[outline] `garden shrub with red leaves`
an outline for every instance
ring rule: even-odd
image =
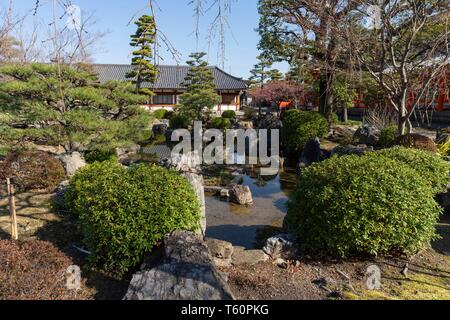
[[[83,299],[83,295],[78,292],[66,288],[67,275],[66,274],[67,268],[73,264],[70,258],[56,248],[51,243],[35,240],[36,241],[16,242],[9,240],[0,240],[0,300],[64,300]]]
[[[7,177],[13,178],[14,182],[18,189],[24,191],[36,189],[44,189],[50,192],[65,178],[65,170],[60,161],[48,153],[39,151],[25,151],[21,152],[15,152],[8,155],[4,162],[0,171],[0,177],[6,178]]]

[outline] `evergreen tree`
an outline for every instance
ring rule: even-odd
[[[123,147],[141,141],[145,138],[145,133],[152,116],[140,107],[147,100],[146,96],[135,94],[134,87],[132,83],[112,81],[100,86],[95,75],[77,66],[30,64],[28,65],[9,65],[0,68],[0,78],[7,79],[0,83],[0,147],[19,145],[23,142],[32,142],[50,145],[62,145],[69,152],[76,150],[111,150],[118,147]]]
[[[152,46],[155,42],[156,28],[154,18],[148,15],[142,15],[135,23],[137,26],[137,30],[135,34],[131,36],[131,46],[137,48],[133,53],[132,64],[134,67],[133,71],[127,74],[127,78],[132,79],[132,81],[136,86],[137,93],[153,95],[153,92],[147,88],[141,88],[144,82],[152,83],[156,80],[157,71],[156,67],[152,64],[153,53]]]
[[[202,120],[208,117],[213,108],[220,103],[221,97],[215,92],[214,76],[212,71],[207,62],[202,59],[207,53],[194,53],[189,56],[193,60],[186,61],[190,68],[183,84],[187,88],[185,93],[180,96],[181,113],[188,116],[192,119],[198,120]]]
[[[284,76],[282,72],[281,72],[277,69],[273,69],[268,72],[268,76],[271,82],[272,81],[279,81],[284,79]]]
[[[250,83],[251,81],[252,86],[256,86],[257,85],[261,87],[263,87],[269,78],[270,80],[269,72],[271,67],[273,63],[271,60],[263,55],[261,55],[257,57],[258,61],[258,63],[254,65],[254,68],[250,71],[251,75],[249,79]]]

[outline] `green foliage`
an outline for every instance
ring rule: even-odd
[[[232,119],[236,117],[236,112],[232,110],[227,110],[222,113],[222,116],[223,118]]]
[[[381,146],[386,148],[389,147],[393,146],[396,140],[398,131],[398,127],[393,125],[389,126],[388,126],[381,130],[379,142]]]
[[[329,126],[325,118],[318,113],[298,110],[289,110],[284,114],[283,123],[283,127],[281,132],[282,140],[286,147],[293,152],[298,152],[302,150],[309,140],[316,137],[321,138],[325,137],[329,132]]]
[[[349,109],[353,107],[354,106],[353,101],[355,100],[357,95],[355,90],[350,88],[348,84],[344,81],[336,81],[333,86],[334,101],[335,107],[335,108],[340,109]]]
[[[90,150],[92,151],[87,151],[84,155],[84,157],[87,163],[91,164],[95,162],[102,162],[114,159],[116,156],[116,152],[113,150]]]
[[[186,63],[190,66],[188,74],[184,80],[184,84],[187,88],[185,93],[180,96],[180,112],[192,119],[197,120],[202,120],[208,117],[213,108],[220,103],[221,97],[216,93],[215,88],[213,71],[203,59],[206,54],[204,53],[194,53],[190,55],[191,60]]]
[[[131,36],[131,46],[137,48],[133,53],[132,64],[134,68],[131,72],[127,74],[127,78],[131,79],[136,86],[137,92],[148,95],[153,95],[153,93],[150,89],[141,87],[144,82],[152,83],[156,80],[157,71],[156,67],[152,64],[152,56],[153,58],[152,46],[155,42],[156,32],[156,25],[153,17],[148,15],[142,15],[135,23],[137,26],[137,30],[135,34]]]
[[[331,114],[332,124],[339,124],[340,122],[338,115],[334,112]]]
[[[43,189],[49,191],[53,191],[59,183],[63,181],[65,177],[65,171],[62,165],[62,163],[53,156],[45,152],[37,151],[25,151],[21,152],[14,152],[8,155],[0,168],[0,177],[7,178],[12,178],[17,189],[25,191],[36,189]]]
[[[200,209],[196,195],[188,181],[176,172],[155,166],[141,165],[128,169],[113,161],[95,163],[80,170],[70,181],[70,187],[65,197],[66,203],[78,217],[84,236],[85,243],[92,254],[89,259],[92,264],[106,271],[112,272],[118,275],[122,275],[141,262],[145,254],[151,251],[162,240],[164,236],[176,230],[186,230],[195,231],[199,226],[199,215]]]
[[[369,153],[363,156],[353,156],[335,157],[302,170],[297,187],[291,198],[286,222],[290,231],[296,234],[303,249],[309,252],[319,253],[341,257],[347,257],[354,254],[365,254],[376,255],[384,253],[400,253],[411,254],[416,253],[436,237],[435,228],[441,209],[434,199],[434,190],[426,180],[408,165],[380,154]]]
[[[213,119],[212,119],[210,127],[213,128],[223,130],[230,129],[232,125],[230,119],[222,117],[218,117]]]
[[[421,177],[430,184],[436,194],[445,192],[447,190],[447,186],[449,179],[450,164],[442,159],[438,156],[425,151],[401,147],[394,147],[389,149],[384,149],[376,152],[378,155],[392,159],[401,162],[415,170],[416,170],[417,175]]]
[[[0,68],[0,75],[5,76],[8,80],[0,84],[0,144],[19,144],[23,141],[30,141],[52,145],[63,145],[67,150],[71,150],[73,145],[77,144],[89,149],[111,149],[133,144],[143,138],[144,132],[152,118],[151,114],[139,107],[148,99],[144,96],[135,94],[132,83],[112,81],[100,86],[95,76],[81,68],[75,66],[34,64],[26,65],[8,65]]]
[[[161,109],[154,111],[153,114],[155,118],[155,119],[159,119],[160,120],[165,119],[166,113],[167,115],[167,110],[163,109]]]
[[[258,62],[250,72],[251,75],[249,79],[251,86],[258,86],[262,87],[267,81],[271,79],[271,73],[270,69],[273,65],[273,61],[265,55],[259,55],[257,58]],[[279,71],[276,69],[274,73],[272,70],[272,74],[275,78],[279,77]]]
[[[192,122],[192,121],[190,118],[183,114],[178,114],[173,116],[172,116],[170,120],[170,128],[173,129],[186,129],[189,127]]]

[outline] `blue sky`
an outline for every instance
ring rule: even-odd
[[[72,0],[72,4],[80,6],[84,14],[93,13],[97,20],[94,31],[107,32],[106,36],[100,40],[94,57],[95,63],[129,63],[131,58],[129,44],[130,36],[135,30],[134,24],[127,25],[131,18],[137,13],[146,13],[148,0],[130,0],[126,1],[112,0]],[[235,76],[247,78],[258,56],[257,44],[260,38],[255,30],[258,24],[257,0],[232,0],[232,10],[229,16],[229,28],[226,35],[227,42],[226,53],[225,71],[230,72]],[[194,32],[195,28],[195,19],[193,15],[193,8],[188,6],[189,0],[156,0],[158,5],[156,11],[159,27],[182,55],[181,60],[184,64],[190,53],[197,50]],[[208,43],[207,39],[209,26],[216,13],[214,8],[202,17],[198,50],[208,52]],[[43,6],[38,12],[38,18],[42,21],[51,21],[51,0],[41,0]],[[13,1],[14,10],[23,13],[29,11],[34,7],[35,0]],[[218,39],[212,42],[208,58],[210,64],[220,65],[222,60],[217,58],[218,48]],[[176,63],[163,47],[160,52],[164,59],[163,64],[172,64]],[[10,0],[0,0],[0,7],[5,8]],[[287,68],[285,63],[277,66],[284,72]]]

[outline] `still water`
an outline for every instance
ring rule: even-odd
[[[289,169],[284,169],[278,176],[263,179],[246,175],[244,178],[244,185],[249,186],[252,192],[254,201],[254,205],[250,207],[242,206],[222,201],[218,197],[207,196],[206,201],[206,206],[207,228],[206,233],[208,237],[224,240],[230,242],[235,246],[240,246],[249,249],[254,248],[255,241],[257,230],[268,226],[281,227],[287,211],[286,203],[296,184],[296,177],[295,170]]]

